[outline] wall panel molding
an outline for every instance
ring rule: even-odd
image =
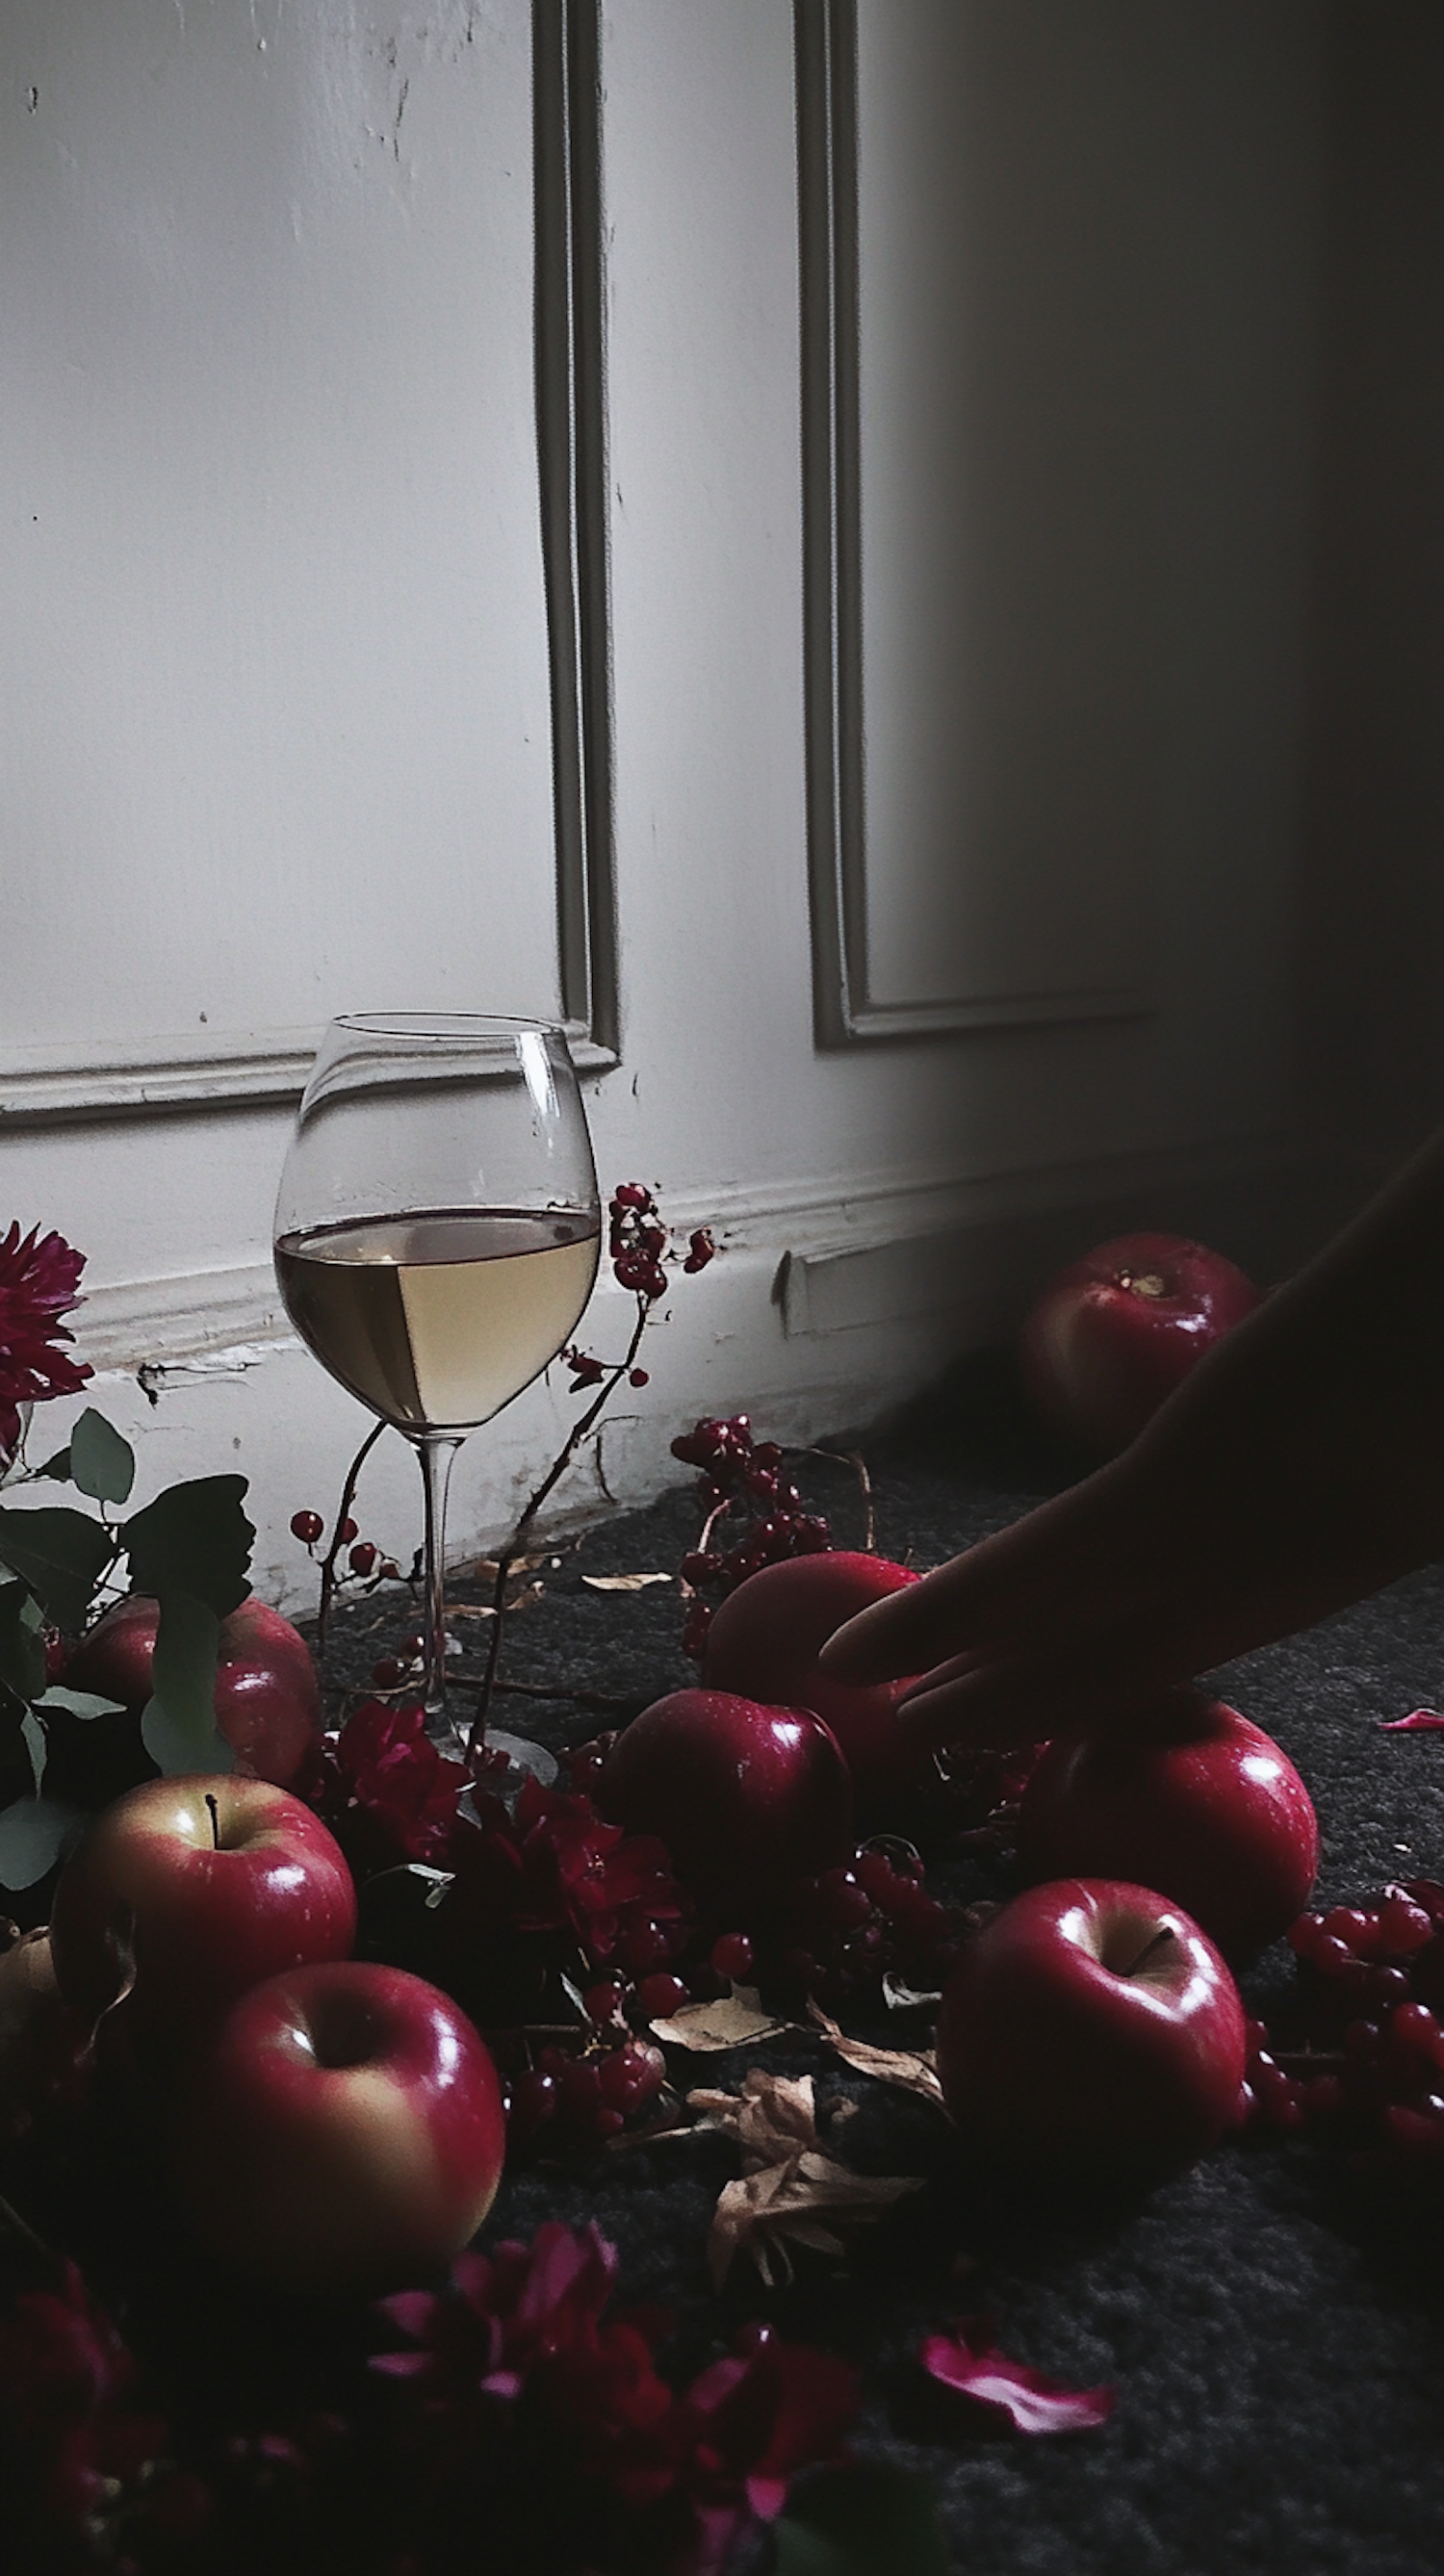
[[[539,499],[550,669],[558,984],[578,1066],[594,1074],[617,1063],[619,1013],[612,783],[603,314],[599,0],[532,0],[535,392]],[[221,1032],[198,1041],[194,1033],[64,1045],[0,1046],[0,1130],[296,1101],[304,1087],[321,1033],[320,1025]]]
[[[1067,988],[955,994],[931,1000],[882,1000],[872,990],[867,934],[868,866],[864,757],[867,715],[863,646],[863,481],[860,439],[862,330],[859,201],[858,0],[795,0],[801,300],[801,377],[804,496],[804,621],[809,869],[816,1043],[829,1049],[866,1041],[945,1037],[973,1030],[1139,1017],[1153,1006],[1148,992],[1133,980]]]

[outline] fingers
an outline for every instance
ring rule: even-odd
[[[864,1685],[929,1672],[963,1654],[977,1659],[1004,1647],[1019,1646],[1044,1623],[1059,1638],[1095,1626],[1100,1616],[1118,1616],[1149,1598],[1156,1577],[1149,1563],[1154,1547],[1125,1531],[1111,1470],[1105,1470],[959,1555],[912,1585],[866,1607],[838,1629],[820,1652],[821,1669],[839,1681]]]

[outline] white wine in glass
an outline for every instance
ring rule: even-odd
[[[457,1446],[535,1378],[569,1339],[592,1292],[600,1249],[599,1203],[590,1139],[564,1031],[547,1025],[470,1014],[348,1014],[329,1026],[301,1103],[278,1194],[273,1246],[280,1289],[295,1327],[325,1368],[362,1403],[416,1444],[425,1481],[426,1709],[431,1722],[445,1724],[444,1529],[447,1480]],[[492,1731],[489,1744],[534,1768],[538,1749]]]

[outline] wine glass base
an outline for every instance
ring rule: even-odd
[[[549,1750],[537,1742],[488,1726],[485,1741],[486,1750],[507,1754],[509,1767],[501,1776],[502,1794],[519,1787],[524,1776],[534,1777],[543,1788],[553,1786],[558,1776],[558,1758]]]
[[[544,1788],[552,1788],[556,1780],[556,1754],[551,1754],[544,1744],[533,1744],[529,1736],[511,1736],[500,1726],[488,1726],[483,1751],[508,1757],[505,1770],[483,1771],[475,1787],[491,1791],[495,1798],[514,1798],[524,1780],[533,1780]],[[466,1752],[466,1741],[459,1739],[455,1750],[459,1760]],[[463,1790],[461,1801],[465,1807],[468,1790]]]

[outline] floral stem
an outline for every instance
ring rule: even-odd
[[[576,1422],[548,1472],[531,1495],[496,1562],[487,1661],[466,1751],[469,1764],[484,1749],[486,1724],[497,1678],[506,1608],[506,1585],[514,1560],[522,1554],[535,1518],[595,1425],[616,1388],[633,1367],[648,1317],[649,1299],[638,1292],[636,1320],[624,1358],[610,1372],[590,1406]]]
[[[377,1420],[351,1462],[342,1491],[329,1548],[322,1562],[317,1629],[317,1654],[324,1659],[328,1624],[336,1580],[335,1567],[341,1544],[341,1532],[349,1515],[361,1472],[372,1449],[387,1426],[384,1420]]]

